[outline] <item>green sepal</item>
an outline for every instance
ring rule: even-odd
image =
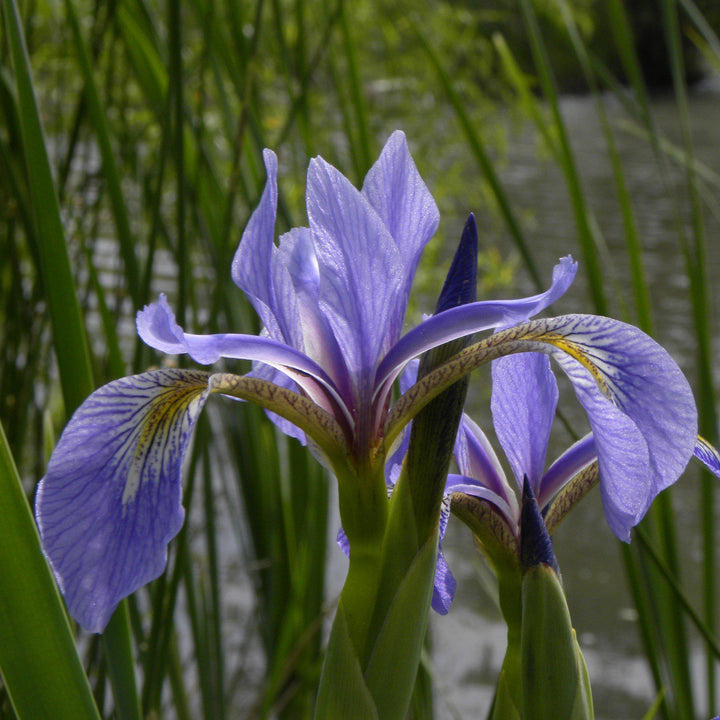
[[[378,712],[365,680],[348,628],[343,605],[341,600],[339,604],[326,651],[314,716],[315,720],[379,720]]]
[[[523,575],[522,589],[521,672],[522,717],[528,720],[589,720],[594,717],[592,699],[586,666],[573,629],[565,596],[558,577],[552,568],[543,563],[528,569]]]
[[[369,688],[376,702],[379,716],[385,720],[403,720],[408,711],[424,641],[432,595],[438,547],[438,533],[437,528],[420,549],[398,587],[372,650],[366,673]]]

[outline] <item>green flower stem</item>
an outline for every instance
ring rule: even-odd
[[[452,513],[470,528],[483,556],[488,560],[498,580],[499,603],[507,628],[507,650],[500,673],[491,720],[520,720],[522,678],[521,671],[522,593],[522,575],[520,565],[520,549],[518,540],[513,531],[491,507],[488,503],[477,498],[460,493],[454,493],[451,497]]]
[[[343,467],[335,468],[338,485],[340,514],[343,527],[350,544],[350,556],[348,572],[341,596],[347,628],[362,666],[372,644],[369,635],[380,580],[384,540],[386,530],[388,506],[383,464],[377,464],[374,468],[369,466],[363,474],[355,474]]]
[[[497,698],[493,714],[493,720],[516,717],[514,713],[519,713],[522,699],[520,693],[522,686],[521,640],[522,634],[522,580],[517,563],[505,561],[501,563],[493,563],[497,574],[500,606],[507,628],[507,649],[498,681]]]
[[[371,628],[382,568],[383,543],[387,519],[387,494],[382,463],[366,463],[363,474],[346,459],[333,468],[337,477],[341,519],[351,548],[348,572],[341,595],[324,660],[315,712],[316,720],[359,720],[379,718],[376,703],[368,687],[364,672],[366,661],[374,645]]]

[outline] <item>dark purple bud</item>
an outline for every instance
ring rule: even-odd
[[[521,553],[521,564],[523,572],[542,563],[551,567],[559,576],[559,568],[554,554],[551,540],[528,478],[524,476],[520,527]]]
[[[471,302],[476,301],[478,237],[476,222],[472,212],[466,222],[459,245],[450,268],[438,300],[435,311],[436,315],[448,309]]]

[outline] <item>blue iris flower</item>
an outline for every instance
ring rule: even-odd
[[[403,133],[393,133],[358,191],[340,172],[319,157],[310,161],[306,192],[308,227],[294,228],[275,241],[277,159],[269,149],[263,153],[268,182],[244,233],[231,267],[232,278],[254,305],[264,327],[260,336],[241,334],[197,335],[182,330],[164,296],[137,314],[137,331],[147,344],[167,354],[186,354],[203,366],[227,357],[254,361],[253,372],[246,376],[166,368],[116,380],[94,392],[73,415],[58,442],[37,492],[36,514],[44,549],[73,617],[88,631],[102,632],[119,601],[164,571],[168,544],[182,526],[181,467],[195,423],[209,394],[220,393],[254,401],[269,410],[283,431],[311,444],[332,469],[382,466],[409,415],[392,415],[392,387],[410,360],[435,347],[472,333],[523,323],[558,299],[572,283],[577,267],[570,257],[560,259],[547,292],[519,300],[473,302],[438,313],[402,335],[408,298],[420,255],[438,225],[438,210],[411,157]],[[606,492],[619,528],[646,509],[647,492],[666,486],[678,476],[693,449],[696,419],[692,394],[672,359],[640,331],[605,318],[570,316],[548,320],[524,347],[554,354],[599,422],[593,427],[598,454],[638,472],[642,463],[630,455],[638,447],[647,463],[642,490],[634,490],[610,474]]]

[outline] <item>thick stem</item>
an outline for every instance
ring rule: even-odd
[[[341,521],[350,546],[350,555],[348,573],[342,592],[340,601],[343,607],[349,633],[359,658],[364,658],[368,643],[368,634],[374,609],[381,574],[383,542],[385,535],[388,511],[387,493],[384,475],[384,466],[380,463],[373,464],[368,461],[360,467],[342,468],[337,473]]]

